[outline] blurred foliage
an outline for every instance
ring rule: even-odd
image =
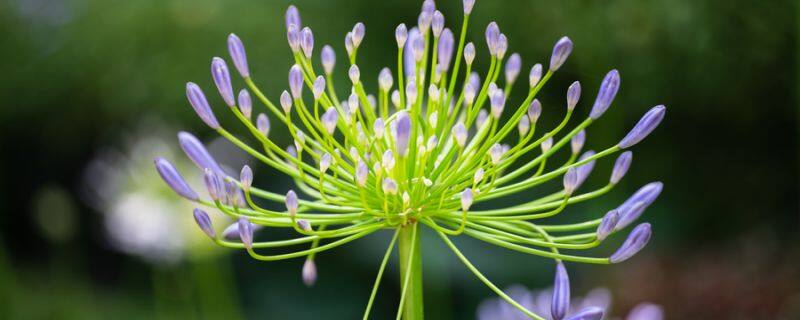
[[[481,54],[475,64],[483,71],[486,62],[483,27],[495,19],[510,39],[510,51],[522,54],[524,67],[548,60],[551,46],[560,35],[569,35],[577,45],[569,61],[541,94],[545,124],[560,118],[563,95],[570,81],[580,80],[586,93],[577,110],[586,113],[604,72],[615,67],[622,73],[622,89],[610,111],[589,130],[588,148],[599,148],[616,142],[649,107],[661,103],[668,105],[667,119],[650,139],[636,147],[632,170],[617,190],[602,199],[579,206],[562,219],[601,215],[645,182],[664,180],[666,191],[644,217],[654,224],[655,237],[642,260],[609,268],[582,265],[575,268],[575,292],[600,285],[645,296],[622,295],[622,309],[644,298],[664,305],[670,318],[775,318],[800,314],[797,273],[777,273],[769,280],[746,273],[705,282],[689,277],[702,265],[717,262],[703,274],[710,278],[740,269],[738,244],[756,247],[754,272],[770,272],[798,264],[798,220],[797,4],[790,0],[764,1],[625,0],[605,1],[477,0],[469,34]],[[0,106],[0,163],[5,169],[0,180],[0,245],[0,306],[12,318],[147,318],[153,315],[198,315],[180,308],[202,302],[189,298],[172,303],[178,311],[159,312],[157,283],[166,283],[168,292],[192,292],[197,283],[181,271],[197,267],[190,262],[165,271],[114,251],[103,233],[101,216],[82,200],[82,171],[103,147],[117,145],[148,116],[209,138],[213,136],[185,103],[184,82],[193,80],[205,88],[211,88],[208,66],[212,56],[227,56],[225,36],[237,32],[246,45],[255,81],[273,98],[286,87],[286,73],[291,63],[283,28],[283,12],[289,1],[139,0],[0,0]],[[319,258],[320,282],[310,290],[300,284],[301,261],[258,263],[236,252],[211,261],[205,272],[213,272],[232,262],[242,310],[250,318],[315,318],[321,314],[351,319],[362,312],[387,236],[381,234]],[[344,82],[343,36],[357,20],[367,23],[367,37],[358,57],[363,79],[375,78],[381,67],[394,64],[394,28],[399,22],[414,23],[420,3],[414,1],[296,1],[305,24],[313,28],[318,47],[330,42],[341,58],[336,73]],[[471,319],[479,300],[490,295],[430,234],[425,234],[426,297],[430,319]],[[459,239],[465,253],[498,284],[522,283],[529,287],[543,287],[550,281],[552,265],[548,261]],[[761,301],[750,291],[736,296],[743,305],[760,304],[759,310],[725,308],[709,288],[739,290],[750,285],[776,293]],[[376,318],[390,317],[397,303],[397,273],[390,269],[376,303]],[[460,1],[438,1],[450,27],[460,23]],[[589,184],[603,184],[612,163],[600,162]],[[261,171],[256,181],[275,181],[266,189],[277,189],[287,182]],[[653,272],[686,282],[650,281]],[[601,255],[622,240],[617,238],[596,251]],[[70,223],[74,230],[40,224]],[[217,108],[224,124],[234,121]],[[222,106],[220,98],[211,96],[212,105]],[[377,81],[369,80],[366,88],[375,90]],[[522,101],[518,89],[510,101]],[[709,294],[672,294],[679,291]],[[703,286],[711,282],[730,286]]]

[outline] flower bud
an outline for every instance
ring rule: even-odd
[[[550,62],[550,70],[555,71],[561,67],[566,60],[570,54],[573,48],[573,44],[571,40],[567,37],[561,37],[554,46],[551,57]]]
[[[398,109],[400,108],[400,94],[399,90],[393,90],[391,96],[391,100],[394,107]]]
[[[247,249],[252,249],[253,237],[253,228],[251,224],[246,217],[240,217],[238,221],[238,228],[239,234],[241,241]]]
[[[576,189],[588,178],[593,169],[595,164],[595,160],[591,160],[591,161],[581,166],[577,167],[578,179]],[[582,161],[595,155],[595,152],[592,150],[588,150],[581,155],[578,159],[578,161]]]
[[[440,37],[438,45],[438,63],[441,72],[445,72],[449,70],[449,66],[452,58],[455,42],[455,40],[452,31],[449,29],[445,28]]]
[[[285,15],[285,23],[287,28],[290,26],[294,25],[296,27],[300,27],[301,25],[301,21],[298,9],[293,5],[290,5],[287,9]]]
[[[578,169],[573,167],[568,169],[564,176],[563,180],[564,190],[566,194],[572,194],[577,187],[578,181]]]
[[[290,70],[288,79],[289,81],[289,85],[292,96],[296,99],[300,99],[301,97],[303,85],[303,74],[301,69],[299,65],[295,64]]]
[[[514,83],[518,76],[520,72],[521,66],[521,56],[517,53],[513,53],[509,58],[506,63],[505,70],[505,75],[506,83],[510,85]]]
[[[263,137],[268,137],[268,136],[270,129],[270,124],[269,119],[267,115],[263,113],[262,113],[257,116],[256,123],[257,129],[265,136]]]
[[[202,170],[208,168],[219,174],[225,173],[216,161],[198,139],[188,132],[179,132],[178,136],[180,145],[184,152],[197,166]]]
[[[417,90],[417,86],[415,82],[413,81],[409,81],[406,86],[406,100],[408,105],[413,104],[413,103],[417,98],[418,93]],[[412,80],[414,79],[410,79],[408,80]]]
[[[350,79],[353,84],[354,85],[358,84],[360,80],[360,71],[357,65],[353,65],[352,64],[348,71],[348,75]]]
[[[200,200],[198,196],[191,188],[174,166],[164,158],[158,157],[154,159],[155,166],[159,174],[168,186],[179,195],[187,199],[194,201]]]
[[[231,107],[235,106],[235,100],[229,73],[228,68],[224,60],[218,57],[212,58],[211,71],[213,80],[219,92],[226,104]]]
[[[478,168],[475,172],[473,176],[473,184],[477,185],[479,183],[483,180],[485,174],[485,170],[482,168]]]
[[[537,122],[540,116],[542,111],[542,107],[541,104],[538,99],[534,99],[531,103],[527,111],[527,115],[531,123],[534,124]]]
[[[439,38],[442,33],[444,26],[444,17],[442,13],[437,10],[432,14],[431,28],[434,35],[434,37],[435,37]]]
[[[495,143],[490,149],[490,156],[492,163],[492,164],[497,165],[500,161],[503,155],[503,149],[502,145]]]
[[[194,208],[193,215],[195,220],[197,224],[204,233],[212,239],[216,238],[215,230],[213,229],[212,222],[208,214],[204,211],[198,208]]]
[[[328,133],[332,135],[336,129],[338,118],[338,112],[334,107],[330,107],[321,117],[322,124]]]
[[[303,52],[306,58],[311,58],[313,53],[314,42],[314,38],[312,30],[308,27],[304,27],[301,32],[301,41],[300,45]]]
[[[610,178],[610,183],[615,184],[619,182],[624,176],[627,172],[631,164],[632,160],[632,151],[626,151],[619,156],[616,160],[615,164],[613,168],[611,177]]]
[[[531,88],[532,89],[537,86],[542,77],[542,65],[538,63],[531,68],[529,75],[529,84]]]
[[[289,190],[286,195],[285,198],[285,203],[287,210],[291,216],[292,216],[296,215],[298,208],[298,198],[296,194],[293,190]]]
[[[240,74],[243,78],[247,78],[250,76],[249,71],[245,50],[242,42],[239,37],[232,33],[228,37],[227,41],[228,45],[228,50],[232,60],[236,68]]]
[[[508,48],[508,41],[506,35],[501,33],[498,39],[498,42],[496,54],[498,59],[502,59],[504,57],[506,52]]]
[[[397,118],[396,130],[394,139],[397,153],[402,157],[405,157],[408,151],[408,146],[410,137],[411,129],[411,121],[408,115],[405,111],[401,111]]]
[[[487,27],[485,33],[486,42],[489,49],[489,51],[492,56],[496,56],[499,43],[500,31],[498,26],[496,22],[492,21]]]
[[[475,0],[463,0],[463,6],[464,14],[467,15],[471,14],[472,11],[475,3]]]
[[[330,166],[332,161],[332,157],[331,154],[326,152],[321,157],[319,165],[321,173],[325,173],[328,169]]]
[[[393,79],[391,71],[389,68],[383,68],[380,73],[379,75],[379,79],[378,80],[380,89],[384,92],[388,92],[391,88],[393,83]]]
[[[297,54],[300,50],[301,37],[300,30],[300,25],[289,25],[287,28],[287,41],[292,52]]]
[[[366,183],[367,178],[369,169],[367,165],[361,160],[359,160],[355,173],[356,181],[359,187],[363,187]]]
[[[604,314],[604,310],[602,308],[594,306],[590,306],[583,309],[574,314],[567,318],[567,320],[599,320],[603,319]]]
[[[313,286],[317,279],[317,269],[314,260],[307,258],[302,268],[302,279],[305,285],[309,287]]]
[[[253,180],[253,172],[251,168],[247,165],[244,165],[240,173],[240,182],[244,190],[249,190],[252,184]]]
[[[641,216],[645,209],[657,199],[663,188],[663,184],[660,182],[653,182],[642,187],[622,204],[617,209],[620,214],[620,221],[617,223],[616,230],[620,230],[626,227]]]
[[[665,114],[665,106],[660,105],[655,107],[654,107],[647,112],[634,127],[618,144],[619,148],[625,149],[630,147],[641,141],[655,129],[663,119]]]
[[[460,148],[464,147],[466,143],[468,133],[466,128],[462,122],[459,122],[453,127],[452,132],[453,136],[457,144]]]
[[[556,272],[553,289],[553,295],[551,301],[551,315],[554,320],[560,320],[565,317],[570,305],[570,287],[569,278],[565,267],[562,262],[556,262]]]
[[[305,136],[303,132],[298,130],[296,133],[296,139],[294,140],[295,146],[298,152],[302,152],[305,145]]]
[[[417,25],[419,29],[421,34],[425,35],[428,31],[430,28],[432,21],[433,12],[424,11],[423,10],[418,17],[418,21]]]
[[[325,73],[329,75],[332,74],[336,59],[335,55],[335,51],[333,49],[330,45],[325,45],[321,51],[321,62],[323,66]]]
[[[290,94],[285,90],[284,90],[281,95],[279,99],[281,106],[285,113],[290,113],[292,108],[292,98]]]
[[[323,93],[324,93],[326,86],[326,81],[324,77],[322,76],[318,76],[313,83],[312,92],[315,100],[319,100]]]
[[[611,263],[617,263],[625,261],[637,253],[646,246],[652,235],[651,225],[648,223],[642,223],[633,229],[633,230],[622,245],[609,259]]]
[[[382,183],[382,189],[383,189],[385,193],[393,195],[397,193],[397,184],[393,179],[389,178],[384,178],[383,182]]]
[[[192,82],[188,82],[186,86],[186,93],[188,100],[195,111],[204,123],[213,129],[219,128],[219,124],[213,113],[203,92],[199,87],[199,86]]]
[[[407,192],[403,192],[402,197],[403,205],[404,207],[408,207],[410,203],[410,196],[408,192],[406,191]]]
[[[348,32],[345,37],[344,44],[345,42],[345,48],[347,53],[349,57],[352,57],[354,53],[356,48],[352,41],[352,32]]]
[[[214,201],[225,201],[226,196],[225,192],[225,187],[223,182],[221,178],[215,172],[210,169],[206,168],[204,171],[204,182],[210,197]]]
[[[358,48],[364,38],[365,34],[365,25],[361,22],[357,22],[354,26],[352,30],[352,42],[355,48]]]
[[[540,146],[542,151],[542,153],[547,153],[551,149],[553,144],[553,140],[552,137],[549,137],[549,138],[543,141]]]
[[[395,31],[395,36],[398,47],[399,48],[403,48],[408,38],[408,32],[407,28],[405,24],[401,23],[397,27]]]
[[[461,207],[464,212],[468,211],[473,202],[473,193],[471,189],[472,188],[467,188],[462,192],[461,197]]]
[[[246,119],[251,119],[252,115],[252,101],[251,97],[249,93],[246,89],[241,89],[238,95],[238,105],[241,112]]]
[[[567,108],[569,111],[573,111],[578,102],[580,97],[581,91],[581,86],[579,82],[575,81],[569,86],[567,94]]]
[[[473,103],[476,96],[476,89],[470,84],[466,84],[464,88],[464,100],[467,106],[471,106]]]
[[[496,89],[490,98],[491,109],[492,117],[498,120],[502,114],[505,104],[505,95],[503,91],[499,89]]]
[[[384,134],[385,128],[384,120],[381,118],[377,118],[374,122],[373,127],[374,135],[376,139],[382,139]]]
[[[584,145],[586,138],[586,134],[585,130],[580,130],[576,135],[572,137],[570,141],[571,145],[571,150],[573,154],[576,154],[580,152],[580,151]]]
[[[391,171],[394,168],[395,164],[395,160],[393,152],[390,150],[388,150],[383,153],[381,160],[381,163],[384,168],[387,172]]]
[[[239,224],[238,221],[233,223],[224,229],[222,233],[222,238],[229,241],[235,241],[240,240]],[[253,232],[261,228],[261,226],[250,223],[250,227]]]
[[[474,44],[471,41],[464,46],[463,53],[465,61],[468,66],[472,65],[473,62],[475,58],[476,52]]]
[[[599,118],[608,108],[618,92],[620,84],[620,77],[618,72],[615,68],[607,73],[602,82],[597,97],[590,113],[590,118],[595,119]]]
[[[435,3],[434,0],[425,0],[422,5],[421,12],[427,13],[432,15],[436,9]]]
[[[480,109],[475,121],[476,125],[476,129],[479,130],[485,124],[489,117],[488,112],[484,109]]]
[[[414,59],[418,64],[422,59],[424,55],[425,51],[425,41],[424,37],[420,36],[416,36],[418,37],[413,37],[411,40],[411,48]]]
[[[602,219],[597,229],[596,234],[598,240],[601,241],[605,240],[614,230],[619,219],[619,213],[616,209],[608,212]]]

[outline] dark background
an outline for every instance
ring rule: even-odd
[[[215,249],[204,240],[180,257],[166,261],[128,254],[110,239],[105,207],[94,202],[92,163],[110,153],[122,153],[144,164],[132,168],[110,167],[152,177],[151,154],[130,149],[137,136],[156,136],[176,149],[175,131],[187,130],[210,142],[214,137],[185,102],[184,83],[193,80],[205,88],[222,123],[233,124],[213,91],[208,69],[211,56],[227,57],[226,35],[235,31],[245,42],[254,79],[274,101],[286,85],[286,73],[291,64],[282,21],[288,1],[139,0],[5,0],[0,2],[0,161],[0,313],[11,319],[176,318],[258,318],[277,319],[354,318],[361,315],[389,234],[378,234],[318,257],[319,283],[309,290],[300,281],[301,260],[269,263],[256,262],[240,252]],[[797,52],[797,3],[790,1],[720,1],[658,0],[587,1],[477,0],[468,36],[478,45],[478,69],[484,75],[486,55],[482,32],[489,21],[496,20],[510,41],[510,50],[523,56],[523,81],[533,62],[547,63],[553,42],[566,34],[576,43],[572,56],[539,96],[545,107],[543,123],[556,123],[567,84],[580,79],[585,93],[577,111],[586,114],[604,73],[616,67],[622,74],[622,88],[609,112],[589,130],[588,148],[600,149],[617,142],[647,109],[659,103],[668,106],[665,122],[643,143],[635,147],[632,171],[611,194],[570,210],[579,216],[600,216],[648,181],[664,181],[665,191],[643,218],[653,223],[654,237],[646,250],[624,264],[610,266],[570,265],[574,296],[598,286],[608,287],[615,297],[614,314],[622,315],[639,301],[651,301],[664,307],[669,319],[797,319],[800,315],[798,175]],[[413,25],[421,3],[414,1],[296,1],[304,22],[315,31],[316,52],[327,42],[337,50],[339,83],[345,80],[343,37],[357,20],[367,24],[367,35],[358,56],[363,80],[374,91],[379,68],[394,64],[394,27],[401,22]],[[474,317],[476,305],[493,294],[472,276],[432,233],[424,233],[426,313],[430,319],[466,319]],[[546,259],[512,252],[467,239],[456,240],[462,249],[485,274],[502,287],[517,283],[536,289],[550,285],[553,265]],[[374,319],[393,318],[399,295],[396,266],[392,263],[376,301]],[[289,180],[258,165],[256,185],[281,192]],[[445,14],[448,28],[460,28],[461,1],[440,1],[436,4]],[[601,161],[588,184],[603,185],[612,164]],[[182,201],[158,184],[148,184],[163,201]],[[166,213],[191,226],[190,210]],[[289,144],[283,127],[272,130],[281,144]],[[131,192],[137,189],[124,181],[117,192]],[[592,253],[609,254],[614,245],[605,245]],[[193,227],[184,233],[198,239],[200,232]],[[517,89],[511,101],[522,101]],[[234,87],[244,85],[236,76]]]

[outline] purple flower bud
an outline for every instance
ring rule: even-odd
[[[572,137],[571,141],[571,150],[573,154],[578,154],[584,145],[586,139],[586,135],[585,130],[580,130],[576,135]]]
[[[336,58],[335,53],[333,49],[330,45],[325,45],[321,51],[321,61],[324,70],[326,74],[331,74],[335,65]]]
[[[642,223],[633,229],[626,240],[622,245],[609,259],[611,263],[617,263],[625,261],[637,253],[646,246],[652,235],[651,226],[649,223]]]
[[[293,5],[290,5],[287,9],[285,15],[285,23],[287,28],[292,25],[296,27],[300,27],[301,25],[301,21],[298,9]]]
[[[542,77],[542,65],[538,63],[531,68],[529,75],[529,84],[532,90],[537,84],[538,84]]]
[[[621,216],[619,221],[615,227],[616,230],[621,230],[623,229],[635,221],[642,215],[649,205],[643,198],[642,200],[634,203],[628,208],[624,211],[620,209]]]
[[[382,139],[384,134],[385,128],[385,124],[383,119],[382,118],[378,118],[374,121],[373,128],[374,134],[377,139]]]
[[[549,137],[549,138],[543,141],[540,146],[542,151],[542,153],[546,153],[551,149],[553,144],[553,140],[552,137]]]
[[[367,178],[369,170],[368,166],[361,160],[359,160],[358,163],[355,174],[356,182],[357,183],[359,187],[363,187],[366,183]]]
[[[262,113],[257,116],[256,123],[257,129],[265,136],[263,137],[268,137],[268,136],[270,129],[270,124],[269,119],[267,115],[263,113]]]
[[[503,146],[497,143],[490,148],[489,153],[491,160],[493,165],[497,165],[500,161],[501,160],[504,153]]]
[[[219,174],[224,174],[224,172],[218,164],[199,140],[191,134],[186,132],[179,132],[178,136],[180,145],[185,153],[201,170],[208,168]]]
[[[304,79],[302,71],[299,65],[295,64],[290,70],[288,79],[289,83],[290,90],[292,95],[295,99],[300,99],[302,94],[303,82]]]
[[[619,213],[616,209],[608,212],[602,219],[598,227],[596,232],[598,240],[602,241],[606,239],[608,235],[610,235],[614,230],[619,220]]]
[[[467,15],[471,14],[472,11],[475,3],[475,0],[463,0],[463,9],[465,14]]]
[[[324,77],[322,76],[318,76],[313,83],[312,92],[315,100],[319,100],[321,96],[324,92],[326,87],[326,81]]]
[[[241,193],[239,187],[232,181],[227,181],[224,188],[225,190],[225,202],[235,207],[237,207],[245,203],[239,200],[245,200],[240,197]]]
[[[424,37],[420,36],[416,36],[418,37],[413,37],[411,43],[411,48],[414,59],[417,62],[421,61],[425,52],[425,41]]]
[[[623,149],[631,147],[642,140],[648,135],[657,127],[664,117],[666,108],[662,105],[659,105],[649,110],[640,120],[635,126],[620,142],[618,146]]]
[[[604,311],[601,307],[591,306],[583,309],[578,312],[567,318],[567,320],[601,320],[604,315]]]
[[[246,217],[240,217],[238,221],[238,226],[239,236],[246,249],[252,249],[253,237],[253,228],[251,224]]]
[[[424,12],[429,14],[433,14],[436,9],[435,3],[434,0],[425,0],[422,5],[421,12]]]
[[[476,96],[476,91],[474,87],[473,88],[471,84],[466,84],[464,88],[464,92],[463,92],[465,104],[469,106],[471,106],[473,103]]]
[[[322,116],[321,119],[323,126],[330,135],[335,131],[338,120],[338,112],[334,107],[330,107]]]
[[[246,54],[243,44],[239,37],[234,34],[230,34],[228,37],[228,50],[232,60],[236,68],[240,74],[244,79],[250,77]]]
[[[575,190],[577,186],[578,182],[578,169],[572,167],[566,172],[563,179],[564,191],[568,194],[572,194]]]
[[[408,32],[407,28],[405,24],[401,23],[402,24],[398,25],[395,31],[395,37],[397,42],[398,48],[403,48],[405,44],[408,37]]]
[[[213,229],[212,222],[208,214],[204,211],[196,207],[193,212],[194,218],[197,224],[204,233],[213,239],[216,237],[215,230]]]
[[[433,13],[432,17],[431,28],[435,37],[439,37],[441,34],[443,30],[444,26],[444,17],[442,13],[437,10]]]
[[[204,171],[204,182],[210,197],[214,201],[225,201],[226,195],[225,187],[223,182],[219,175],[210,169],[206,168]]]
[[[489,51],[492,56],[496,56],[499,43],[500,32],[499,27],[496,22],[492,21],[487,27],[485,32],[485,36],[487,44]]]
[[[610,183],[615,184],[619,182],[624,176],[628,170],[631,164],[632,160],[632,151],[626,151],[620,155],[617,159],[613,168],[611,177],[610,178]]]
[[[297,213],[298,207],[298,198],[296,194],[293,190],[289,190],[286,195],[285,198],[285,202],[288,213],[293,216]]]
[[[578,167],[577,166],[578,178],[576,189],[588,178],[593,169],[595,164],[595,160],[591,161]],[[595,155],[595,152],[592,150],[588,150],[579,157],[578,161],[582,161],[586,159]]]
[[[195,201],[199,199],[198,195],[191,188],[174,166],[164,158],[158,157],[153,160],[159,174],[169,187],[179,195],[190,200]]]
[[[357,65],[353,64],[349,69],[348,71],[348,75],[353,85],[356,85],[360,80],[360,71]]]
[[[651,303],[640,303],[633,308],[627,315],[626,320],[664,320],[664,313],[663,309],[659,306]]]
[[[476,73],[478,72],[472,72],[469,77],[468,82],[473,88],[480,88],[480,76]]]
[[[313,286],[317,279],[317,270],[316,265],[312,259],[306,259],[304,264],[302,268],[302,279],[305,285],[309,287]]]
[[[321,173],[325,173],[327,171],[330,166],[332,161],[332,157],[330,153],[327,153],[323,154],[320,160],[320,164],[319,164]]]
[[[299,25],[289,25],[287,28],[287,40],[289,44],[290,48],[293,53],[298,53],[300,50],[301,37]]]
[[[518,125],[518,129],[520,137],[521,137],[527,134],[530,128],[530,121],[528,117],[522,117],[519,122]]]
[[[485,124],[488,119],[489,115],[487,111],[484,109],[480,109],[475,121],[476,125],[476,129],[480,129]]]
[[[482,168],[478,168],[478,170],[476,170],[473,176],[473,183],[476,184],[477,184],[483,180],[485,174],[485,170]]]
[[[286,91],[284,90],[281,95],[279,99],[281,106],[285,113],[290,113],[292,108],[292,104],[293,104],[291,95]]]
[[[313,52],[314,42],[314,38],[312,30],[308,27],[304,27],[301,32],[301,47],[306,58],[311,58]]]
[[[393,179],[389,178],[385,178],[382,182],[382,188],[385,193],[393,195],[397,193],[397,184]]]
[[[249,120],[252,116],[252,101],[251,97],[249,93],[246,89],[241,89],[238,95],[238,102],[239,108],[242,114]]]
[[[636,203],[640,202],[644,203],[645,207],[653,203],[659,196],[663,188],[663,184],[660,182],[652,182],[642,187],[638,190],[622,204],[617,208],[620,212],[621,218],[620,224],[627,221],[625,217],[629,211],[633,208]],[[620,227],[618,226],[617,231],[625,226]]]
[[[438,64],[441,70],[439,71],[445,72],[449,70],[449,66],[452,59],[452,57],[455,41],[452,33],[449,28],[445,28],[440,37],[438,45]]]
[[[408,115],[405,111],[401,111],[397,118],[395,137],[394,138],[396,147],[396,151],[401,157],[405,157],[408,151],[408,146],[410,137],[411,129],[411,121]]]
[[[498,89],[494,91],[490,98],[491,110],[492,115],[495,119],[499,119],[503,111],[505,103],[505,95],[503,91]]]
[[[554,46],[550,61],[550,70],[555,71],[561,67],[566,60],[570,54],[573,48],[573,43],[567,36],[560,38]]]
[[[453,136],[458,146],[462,148],[465,146],[467,138],[468,133],[466,128],[464,124],[461,122],[459,122],[453,127],[452,132]]]
[[[421,34],[425,35],[428,31],[432,22],[432,20],[433,12],[430,12],[422,11],[418,17],[418,21],[417,25],[419,29]]]
[[[530,120],[531,123],[535,124],[539,118],[541,114],[542,110],[542,108],[541,104],[538,99],[534,99],[531,103],[527,111],[527,115]]]
[[[567,107],[569,111],[573,111],[579,100],[581,92],[581,86],[579,82],[575,81],[569,86],[567,94]]]
[[[474,60],[476,53],[474,43],[470,42],[465,45],[463,51],[465,61],[468,66],[472,64]]]
[[[501,33],[498,38],[498,41],[496,54],[498,58],[498,59],[502,59],[505,55],[506,52],[508,48],[508,42],[507,37],[503,34]]]
[[[597,97],[590,113],[590,118],[597,119],[607,110],[618,92],[620,84],[620,77],[618,72],[615,68],[607,73],[602,82]]]
[[[517,53],[513,53],[509,58],[506,63],[505,70],[505,78],[507,84],[513,84],[518,76],[521,68],[521,56]]]
[[[240,173],[240,182],[242,186],[243,189],[247,190],[251,187],[253,180],[253,172],[251,168],[247,165],[244,165]]]
[[[353,43],[352,36],[352,32],[348,32],[345,37],[344,44],[345,42],[345,48],[348,55],[351,58],[354,53],[356,48],[355,47]]]
[[[554,320],[560,320],[564,318],[570,306],[570,287],[569,278],[565,266],[560,262],[556,262],[556,272],[553,289],[553,294],[551,302],[551,315]]]
[[[468,211],[473,201],[473,193],[471,189],[472,188],[467,188],[462,192],[461,197],[461,206],[463,211]]]
[[[222,236],[225,240],[232,241],[240,240],[239,230],[239,226],[238,221],[233,223],[224,229],[222,233]],[[250,227],[254,232],[261,228],[261,226],[250,223]]]
[[[230,76],[227,66],[224,60],[218,57],[214,57],[212,60],[211,69],[212,77],[215,84],[220,94],[223,98],[226,104],[231,107],[235,105],[235,101],[231,83]]]
[[[189,82],[186,86],[186,94],[189,101],[195,111],[204,123],[213,129],[219,128],[219,124],[213,113],[203,92],[196,83]]]
[[[354,26],[351,32],[352,32],[352,42],[355,48],[358,48],[364,38],[365,34],[365,25],[361,22],[357,22]]]
[[[391,88],[393,83],[393,79],[391,71],[389,68],[383,68],[380,73],[379,76],[378,80],[380,89],[384,92],[388,92]]]

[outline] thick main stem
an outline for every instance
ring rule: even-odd
[[[408,320],[421,320],[424,318],[423,309],[422,264],[421,255],[421,230],[415,221],[400,228],[399,235],[399,245],[398,247],[400,259],[400,274],[401,288],[407,274],[410,276],[405,299],[403,307],[403,319]],[[409,266],[409,259],[412,259],[410,267]]]

